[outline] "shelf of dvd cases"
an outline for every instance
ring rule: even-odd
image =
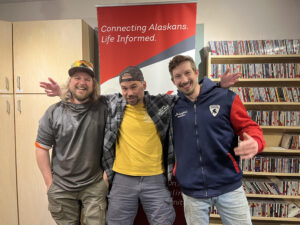
[[[209,52],[207,60],[207,75],[211,78],[217,78],[214,68],[211,66],[215,64],[220,65],[237,65],[237,67],[233,66],[232,69],[239,70],[243,71],[245,75],[248,74],[245,78],[250,77],[249,79],[245,79],[246,82],[251,79],[252,76],[262,80],[253,79],[253,82],[264,82],[265,80],[270,81],[276,82],[287,81],[292,78],[299,82],[299,71],[300,56],[299,54],[289,55],[212,55]],[[242,65],[251,65],[244,68],[236,68]],[[226,69],[226,66],[221,66],[220,68],[216,67],[215,69]],[[288,70],[290,73],[283,74],[284,70]],[[223,74],[222,72],[217,74]],[[297,64],[293,65],[290,64]]]
[[[220,80],[215,78],[217,73],[223,74],[225,70],[224,63],[230,65],[231,72],[238,71],[242,73],[242,78],[231,89],[239,95],[252,119],[256,121],[266,133],[275,132],[300,132],[300,120],[299,116],[300,110],[300,55],[227,55],[212,55],[209,52],[207,63],[207,75],[214,81]],[[223,66],[222,71],[217,71],[212,68],[216,65]],[[278,68],[276,63],[294,63],[279,67]],[[271,63],[270,66],[265,67],[263,63]],[[252,66],[246,68],[250,63],[257,63]],[[239,68],[234,66],[239,63]]]
[[[276,195],[260,194],[246,194],[247,197],[256,198],[262,198],[277,199],[290,199],[299,200],[300,198],[300,196],[296,196],[280,195]]]
[[[272,217],[259,217],[257,216],[253,217],[253,216],[251,217],[252,221],[275,221],[290,222],[300,222],[300,218],[288,218]]]
[[[263,217],[253,216],[251,217],[252,221],[274,221],[291,222],[300,222],[300,218],[293,218],[277,217]],[[213,218],[219,218],[221,217],[217,214],[210,214],[210,217]]]
[[[287,55],[212,55],[209,53],[210,60],[211,64],[246,64],[253,63],[253,64],[257,63],[261,64],[262,63],[300,63],[300,56],[299,54]]]
[[[234,85],[235,88],[235,86],[244,87],[250,87],[248,86],[257,87],[266,87],[271,86],[269,87],[280,86],[287,87],[300,86],[300,78],[240,78],[238,84]],[[212,81],[216,82],[220,81],[220,78],[211,78]]]
[[[265,131],[276,131],[289,132],[293,131],[298,132],[300,131],[300,126],[259,126]]]
[[[266,147],[263,152],[265,154],[269,154],[280,155],[284,154],[285,155],[291,154],[292,155],[300,155],[300,150],[296,149],[288,149],[280,147]]]
[[[279,110],[283,111],[287,109],[288,109],[291,111],[293,111],[300,110],[300,102],[243,102],[244,106],[249,110],[262,110],[260,109],[269,110]]]
[[[300,176],[300,173],[283,173],[267,172],[261,172],[243,171],[243,175],[246,176],[268,176],[285,177],[297,177],[299,180]],[[300,200],[300,197],[299,198]]]
[[[258,118],[256,122],[258,122],[263,131],[267,146],[261,154],[270,158],[299,158],[300,154],[300,149],[287,149],[280,147],[281,140],[284,133],[300,133],[300,120],[299,116],[300,108],[300,55],[292,54],[294,55],[212,55],[209,53],[207,60],[207,75],[211,80],[215,82],[219,81],[218,75],[223,74],[228,66],[231,72],[241,72],[243,75],[234,86],[236,91],[238,88],[243,91],[239,95],[252,119]],[[268,179],[291,180],[296,180],[298,183],[300,179],[300,173],[291,173],[274,170],[278,172],[269,172],[243,171],[244,176],[243,181],[249,179],[258,184],[261,179],[263,184]],[[250,202],[255,202],[272,201],[281,203],[282,201],[294,204],[296,202],[300,207],[300,194],[288,195],[278,194],[274,192],[267,194],[254,192],[245,194]],[[300,218],[281,217],[259,216],[252,214],[252,221],[268,221],[279,224],[283,222],[288,224],[293,223],[300,224]],[[289,88],[294,89],[296,94],[287,94]],[[280,96],[278,93],[280,89],[284,90],[284,97]],[[219,215],[211,215],[212,218],[219,218]],[[269,117],[269,124],[264,120]],[[256,94],[256,98],[249,95],[250,94]],[[251,111],[255,112],[251,117]],[[271,95],[271,91],[276,94]],[[255,93],[256,89],[259,94]]]
[[[209,41],[208,44],[213,55],[218,55],[287,55],[300,54],[300,39],[279,39],[277,40],[229,40],[213,41]]]

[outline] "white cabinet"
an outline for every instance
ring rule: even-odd
[[[43,89],[39,87],[39,81],[46,81],[49,75],[60,84],[65,83],[68,78],[68,70],[73,62],[79,59],[84,59],[93,62],[94,52],[94,32],[83,20],[52,20],[50,21],[10,22],[0,21],[0,126],[1,130],[0,141],[0,178],[1,182],[0,195],[0,225],[56,225],[48,210],[48,203],[45,183],[36,163],[34,142],[36,138],[39,120],[50,105],[57,102],[60,98],[51,98],[46,96]]]
[[[0,116],[1,120],[0,125],[0,167],[1,165],[0,174],[1,185],[0,192],[0,223],[4,225],[18,225],[17,200],[16,169],[15,146],[14,119],[14,96],[11,94],[0,94]]]
[[[58,98],[50,98],[43,94],[26,94],[22,95],[16,95],[15,100],[15,116],[16,128],[15,132],[16,136],[16,147],[18,191],[18,200],[20,225],[56,225],[48,210],[48,203],[45,184],[36,162],[35,153],[35,147],[34,143],[36,138],[38,126],[38,122],[48,107],[59,100]]]
[[[52,20],[48,21],[40,21],[18,22],[13,22],[13,42],[14,64],[14,71],[15,93],[45,93],[39,86],[39,81],[47,81],[47,77],[52,77],[60,84],[65,83],[68,77],[68,70],[73,62],[77,60],[82,59],[93,61],[93,47],[93,41],[92,30],[86,23],[81,20]]]
[[[0,74],[0,93],[13,93],[13,80],[12,49],[12,22],[0,21]]]

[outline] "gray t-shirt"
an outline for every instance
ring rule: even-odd
[[[52,148],[52,155],[51,164],[53,176],[53,183],[68,191],[80,191],[86,186],[98,181],[102,179],[103,170],[101,164],[101,160],[103,152],[103,144],[104,132],[107,110],[107,106],[104,98],[100,97],[96,102],[89,102],[82,104],[74,104],[69,102],[61,101],[49,107],[39,122],[39,127],[36,141],[41,144]]]

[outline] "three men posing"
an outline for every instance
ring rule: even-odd
[[[174,162],[173,146],[176,153],[177,166],[175,174],[182,187],[185,207],[185,216],[188,224],[209,223],[209,209],[214,203],[219,211],[224,224],[251,224],[250,214],[245,194],[241,188],[241,172],[238,165],[239,157],[250,158],[262,150],[265,145],[260,127],[251,120],[237,95],[228,90],[219,88],[205,77],[200,85],[197,80],[198,74],[194,62],[190,57],[182,56],[175,56],[169,65],[172,80],[179,90],[178,96],[159,95],[153,96],[145,92],[146,83],[140,70],[136,67],[128,67],[119,75],[123,97],[119,94],[105,96],[108,107],[108,113],[105,131],[102,165],[106,172],[112,188],[108,197],[109,201],[107,224],[132,224],[137,211],[138,201],[142,204],[150,224],[172,224],[175,217],[171,199],[166,184],[165,172],[170,180]],[[242,140],[238,145],[237,134]],[[51,87],[56,83],[44,85]],[[231,217],[237,212],[238,216]]]

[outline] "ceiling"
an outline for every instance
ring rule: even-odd
[[[3,3],[17,3],[26,2],[41,1],[53,1],[51,0],[0,0],[0,4]]]

